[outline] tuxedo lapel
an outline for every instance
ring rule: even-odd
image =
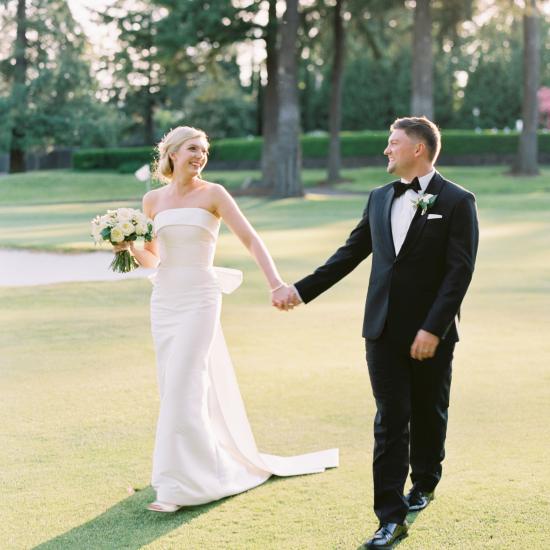
[[[405,239],[397,257],[400,259],[409,251],[417,240],[421,235],[428,218],[427,213],[421,216],[421,209],[417,208],[406,235]],[[439,200],[439,196],[444,183],[443,179],[437,171],[430,181],[426,189],[425,194],[437,195],[435,203]]]
[[[395,258],[395,250],[392,233],[391,222],[391,207],[395,193],[393,186],[389,186],[383,199],[381,211],[380,215],[381,215],[380,221],[382,228],[382,235],[383,233],[386,248],[391,251],[392,254]]]

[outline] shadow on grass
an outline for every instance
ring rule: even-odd
[[[146,510],[147,504],[154,500],[154,490],[149,487],[125,499],[95,518],[52,539],[36,546],[33,550],[59,550],[92,548],[97,549],[114,549],[137,550],[172,531],[186,524],[227,500],[227,498],[200,506],[188,507],[182,509],[175,513],[157,513]]]

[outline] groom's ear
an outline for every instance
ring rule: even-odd
[[[422,156],[422,155],[426,154],[427,150],[426,144],[424,142],[420,141],[416,143],[415,150],[415,156],[418,157]]]

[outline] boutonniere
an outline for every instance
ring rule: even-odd
[[[419,196],[416,200],[411,200],[412,204],[415,209],[421,208],[421,215],[425,215],[426,213],[431,207],[434,203],[437,197],[437,195],[428,194],[424,194]]]

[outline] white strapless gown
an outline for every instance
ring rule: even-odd
[[[160,254],[160,265],[154,277],[151,304],[151,324],[157,359],[160,406],[153,461],[152,484],[157,493],[157,500],[182,505],[202,504],[245,491],[266,481],[271,475],[288,476],[321,472],[330,467],[338,467],[338,448],[291,457],[282,457],[259,453],[251,430],[220,324],[221,292],[230,293],[242,283],[242,273],[236,270],[212,267],[220,223],[217,217],[202,208],[175,208],[159,212],[154,221]]]

